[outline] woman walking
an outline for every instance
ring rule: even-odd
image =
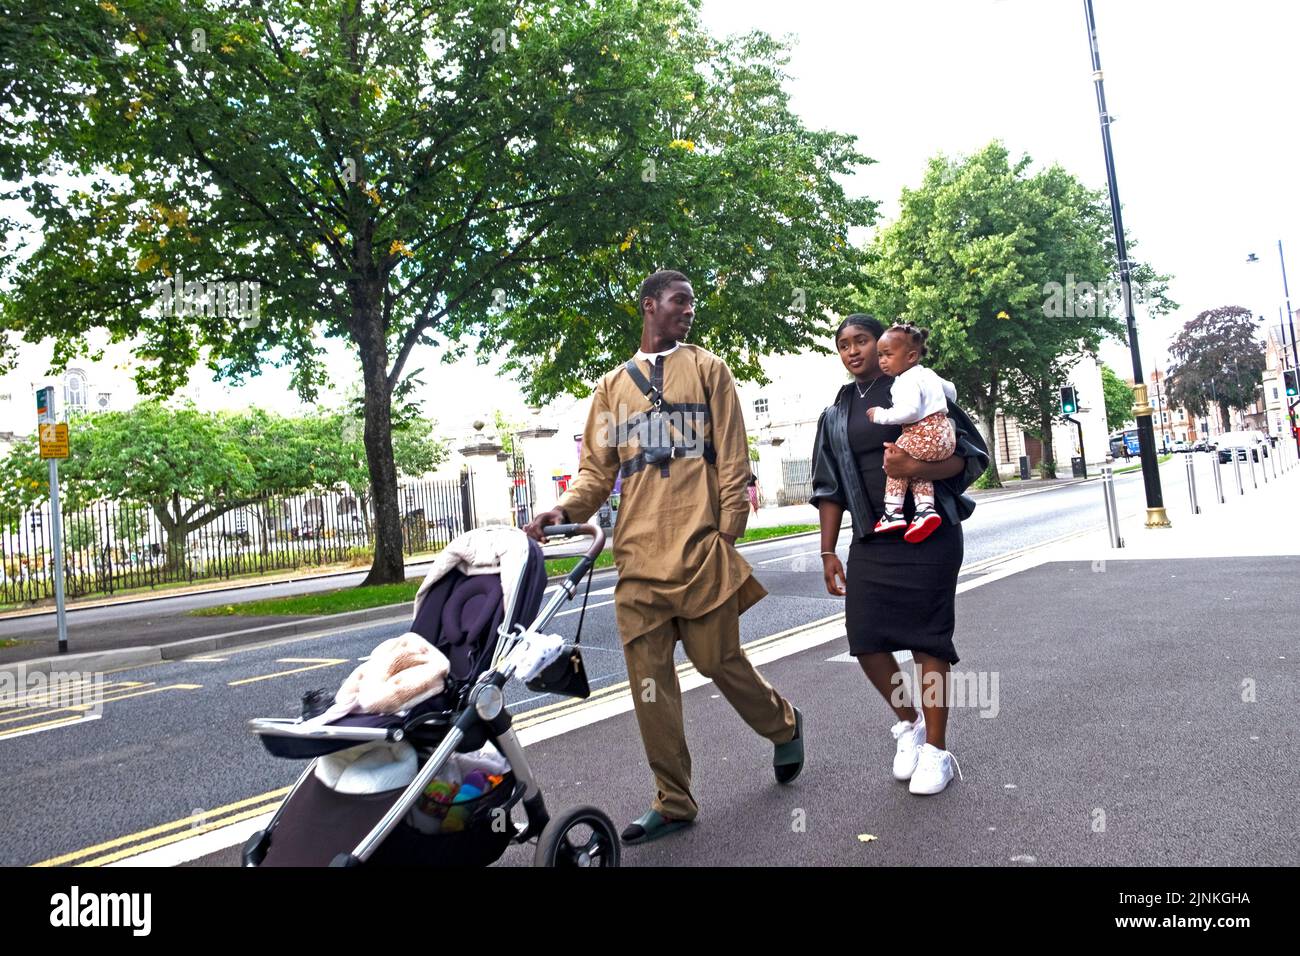
[[[963,492],[988,466],[988,449],[968,417],[951,401],[947,409],[956,433],[955,453],[942,461],[920,461],[895,446],[902,427],[872,422],[868,408],[890,408],[892,378],[881,371],[876,346],[886,330],[876,318],[858,313],[845,318],[834,340],[844,367],[854,376],[820,417],[814,450],[812,503],[819,511],[824,578],[829,594],[846,597],[846,626],[850,648],[871,683],[887,701],[897,719],[891,731],[897,743],[892,773],[915,794],[940,793],[952,778],[954,761],[946,745],[948,671],[959,659],[953,644],[955,589],[963,557],[962,520],[971,514],[975,504]],[[933,482],[936,509],[943,520],[932,534],[916,544],[873,529],[885,510],[885,478]],[[893,652],[907,650],[922,670],[919,713],[909,699]],[[852,538],[846,571],[835,550],[845,510],[852,515]],[[909,491],[904,502],[904,520],[912,522],[916,505]]]

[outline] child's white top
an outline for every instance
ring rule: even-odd
[[[911,424],[938,412],[946,412],[948,399],[956,401],[955,386],[931,370],[918,364],[895,378],[891,386],[892,408],[876,408],[874,421],[879,424]]]

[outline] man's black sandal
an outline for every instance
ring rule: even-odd
[[[693,820],[670,820],[654,810],[650,810],[623,830],[621,836],[622,842],[627,845],[633,845],[650,842],[692,825]]]
[[[775,745],[773,763],[776,781],[783,784],[792,782],[801,772],[804,762],[804,745],[802,729],[802,713],[797,707],[793,708],[796,722],[796,729],[794,737],[786,743]]]

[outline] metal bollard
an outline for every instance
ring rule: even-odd
[[[1103,495],[1108,527],[1109,536],[1112,548],[1122,548],[1124,545],[1119,533],[1119,526],[1116,497],[1113,479],[1113,465],[1103,464],[1101,470]]]
[[[1256,454],[1253,450],[1248,448],[1246,451],[1246,458],[1252,479],[1254,489],[1259,487],[1257,477],[1255,473],[1255,462]]]
[[[1239,494],[1244,495],[1244,487],[1242,481],[1240,464],[1240,460],[1237,448],[1228,449],[1232,459]]]
[[[1276,481],[1278,476],[1276,466],[1276,456],[1272,453],[1272,449],[1266,447],[1266,453],[1273,476]]]
[[[1198,501],[1194,468],[1193,463],[1193,454],[1189,452],[1184,454],[1192,513],[1197,514],[1201,513]]]
[[[1216,494],[1220,503],[1225,503],[1221,473],[1221,467],[1217,450],[1213,450],[1209,453],[1212,455],[1212,472],[1214,479]]]
[[[1258,446],[1258,454],[1260,457],[1260,471],[1266,485],[1268,482],[1268,471],[1265,459],[1268,457],[1266,447],[1261,445],[1262,446]]]

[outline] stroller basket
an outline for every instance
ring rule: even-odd
[[[377,823],[394,801],[397,791],[367,795],[341,795],[320,782],[314,775],[308,775],[286,804],[261,865],[273,867],[327,867],[342,847],[354,845]],[[463,828],[431,834],[423,833],[404,820],[391,837],[379,845],[371,862],[378,866],[486,866],[501,857],[515,833],[509,822],[509,808],[522,797],[523,787],[510,772],[496,787],[473,800],[451,806],[450,813]],[[329,840],[320,839],[321,833],[329,833]]]

